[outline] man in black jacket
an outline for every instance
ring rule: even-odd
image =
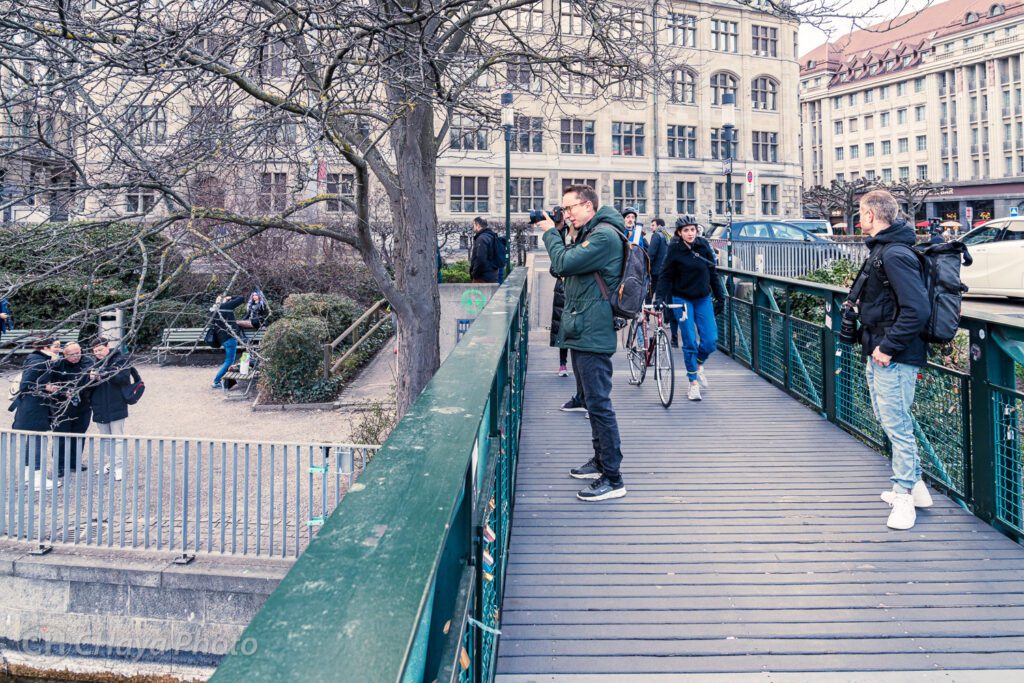
[[[486,219],[478,217],[473,220],[473,228],[474,232],[470,263],[470,275],[473,283],[499,283],[500,267],[497,256],[498,249],[496,233],[488,227]]]
[[[33,350],[24,361],[18,393],[8,410],[15,412],[13,429],[35,432],[46,432],[50,430],[50,414],[54,404],[54,395],[58,389],[54,381],[54,370],[60,356],[61,342],[53,337],[33,341]],[[41,462],[44,455],[42,436],[18,435],[19,444],[24,456],[24,463],[34,468],[34,487],[36,491],[50,490],[54,484],[52,475],[44,482],[41,470]]]
[[[124,388],[130,386],[132,380],[130,362],[118,349],[111,350],[107,339],[100,337],[93,341],[92,350],[95,360],[95,364],[89,373],[90,383],[92,390],[91,401],[94,421],[101,435],[124,436],[126,419],[128,415],[128,405],[124,395]],[[115,482],[122,480],[126,445],[122,438],[104,439],[101,445],[101,458],[106,454],[104,465],[102,471],[105,475],[110,472],[112,459]]]
[[[651,220],[651,233],[648,250],[651,272],[651,288],[652,298],[657,291],[658,276],[663,265],[667,252],[669,243],[664,232],[666,224],[662,218],[656,217]],[[678,334],[678,321],[674,315],[668,315],[668,320],[671,332],[671,343],[673,347],[679,347]]]
[[[92,360],[83,356],[81,347],[78,343],[70,342],[64,348],[63,357],[57,364],[55,370],[55,383],[59,386],[52,418],[52,430],[59,433],[83,434],[87,431],[91,421],[91,391],[88,387],[89,378],[88,374],[93,364]],[[81,437],[61,437],[57,443],[58,456],[57,465],[57,475],[62,478],[66,471],[86,471],[86,467],[78,462],[78,456],[81,450]]]
[[[918,372],[927,362],[927,345],[921,335],[929,319],[931,311],[919,258],[912,249],[916,239],[913,228],[899,217],[899,205],[889,192],[878,190],[866,193],[860,202],[861,227],[870,237],[865,241],[871,252],[862,272],[867,277],[859,298],[860,339],[866,360],[866,376],[874,412],[892,445],[892,489],[881,496],[892,508],[887,524],[891,529],[911,529],[916,521],[915,507],[928,507],[933,503],[921,477],[921,468],[911,412]]]

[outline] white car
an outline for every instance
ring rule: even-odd
[[[1010,297],[1024,297],[1024,218],[1004,218],[990,221],[967,233],[962,240],[968,247],[974,261],[972,265],[961,269],[961,279],[969,288],[969,294],[1000,295]]]

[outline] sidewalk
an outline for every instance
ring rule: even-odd
[[[392,337],[371,362],[350,384],[343,389],[335,404],[340,409],[358,410],[370,403],[394,404],[397,384],[397,357],[396,352],[397,337]]]

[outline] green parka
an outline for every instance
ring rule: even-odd
[[[604,299],[593,273],[599,272],[611,292],[619,286],[622,266],[624,225],[621,215],[613,208],[605,206],[600,208],[592,219],[580,232],[571,248],[567,248],[557,229],[553,228],[545,232],[543,239],[551,259],[551,272],[565,279],[565,302],[557,342],[560,347],[595,353],[614,353],[617,347],[617,338],[613,323],[611,304]]]

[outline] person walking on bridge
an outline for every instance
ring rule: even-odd
[[[866,360],[866,377],[874,413],[892,445],[892,490],[883,492],[882,499],[892,507],[887,523],[890,528],[904,530],[912,528],[916,521],[916,507],[929,507],[933,502],[922,478],[920,461],[911,412],[918,374],[927,361],[927,346],[922,334],[930,316],[930,306],[919,259],[912,249],[916,240],[914,229],[899,217],[899,206],[894,197],[886,191],[878,190],[866,193],[860,202],[861,224],[870,253],[854,286],[860,318],[860,339]]]
[[[598,276],[611,291],[620,285],[623,256],[623,221],[618,212],[609,207],[599,207],[598,195],[591,186],[573,185],[564,190],[562,200],[564,214],[578,230],[575,247],[567,248],[564,239],[549,216],[537,225],[546,230],[543,239],[550,256],[552,273],[565,279],[565,303],[559,331],[559,343],[571,349],[573,371],[583,387],[585,405],[590,417],[594,455],[587,463],[569,472],[576,479],[593,479],[592,484],[579,492],[576,497],[585,501],[597,501],[623,497],[627,492],[620,471],[622,456],[619,430],[611,399],[613,366],[612,359],[617,343],[611,303],[602,296]]]

